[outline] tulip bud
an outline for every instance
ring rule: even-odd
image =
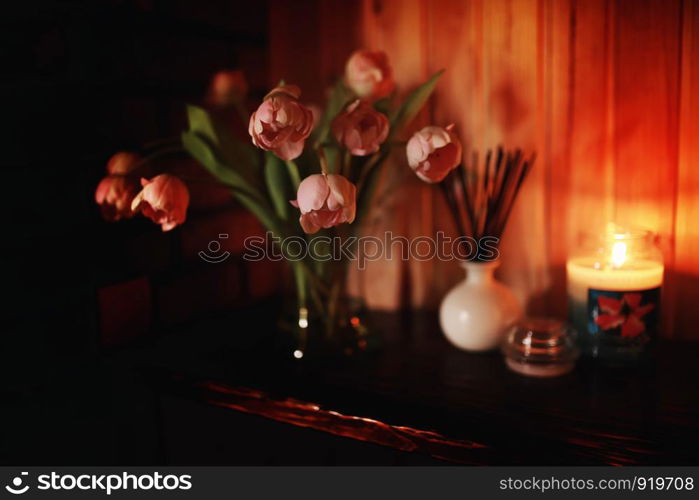
[[[274,89],[266,96],[263,102],[251,116],[249,124],[249,132],[255,145],[260,148],[272,152],[283,160],[292,160],[300,156],[303,150],[306,138],[310,135],[313,125],[313,112],[299,102],[300,89],[292,85],[285,85]]]
[[[348,149],[354,156],[366,156],[379,150],[381,144],[386,140],[389,130],[389,121],[385,115],[375,110],[367,101],[357,100],[351,104],[333,120],[332,131],[337,141]]]
[[[141,212],[157,224],[161,225],[163,231],[168,231],[180,224],[184,223],[189,202],[189,192],[187,186],[177,177],[167,174],[161,174],[150,180],[141,179],[142,190],[132,201],[131,207],[134,212]]]
[[[353,53],[347,62],[345,72],[345,82],[347,86],[355,92],[358,97],[374,100],[388,96],[396,86],[392,76],[392,71],[385,53],[380,51],[357,50]]]
[[[428,126],[417,132],[409,140],[406,148],[408,163],[419,178],[428,183],[435,183],[440,182],[461,162],[462,148],[461,144],[453,131],[453,123],[445,128],[434,126]]]
[[[342,176],[333,174],[328,175],[322,174],[315,174],[305,178],[300,184],[297,193],[297,200],[291,201],[292,205],[299,208],[301,212],[300,221],[301,226],[305,233],[311,234],[315,233],[321,228],[329,228],[346,222],[350,223],[354,221],[356,210],[356,186]]]

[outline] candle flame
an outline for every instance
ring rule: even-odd
[[[626,260],[627,256],[627,244],[624,242],[614,242],[612,249],[611,262],[614,267],[621,267]]]

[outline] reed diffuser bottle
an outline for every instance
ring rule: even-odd
[[[520,189],[534,162],[534,155],[525,160],[520,150],[508,152],[499,147],[494,155],[488,150],[483,164],[479,164],[477,155],[473,155],[471,165],[455,168],[440,184],[460,234],[475,242],[478,250],[471,260],[465,260],[460,264],[466,271],[466,278],[446,295],[440,306],[440,325],[449,342],[462,349],[472,351],[485,351],[498,347],[510,329],[522,315],[522,309],[512,291],[494,278],[494,273],[500,262],[497,248]],[[482,252],[486,239],[490,244],[486,246],[495,252]]]
[[[481,262],[475,261],[461,263],[466,272],[466,278],[450,291],[442,301],[439,314],[440,325],[447,339],[455,346],[468,351],[485,351],[497,348],[510,328],[521,318],[521,308],[510,288],[494,279],[494,271],[499,265],[499,261]]]

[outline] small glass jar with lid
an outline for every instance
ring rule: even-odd
[[[524,319],[511,329],[502,347],[506,365],[513,371],[526,376],[541,378],[555,377],[563,375],[573,370],[580,351],[576,344],[576,334],[574,330],[563,322],[554,318],[531,317]]]

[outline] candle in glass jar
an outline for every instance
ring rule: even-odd
[[[655,335],[659,313],[659,302],[664,270],[662,259],[659,252],[652,243],[649,233],[622,232],[608,235],[594,249],[585,254],[570,258],[567,263],[568,293],[571,321],[579,333],[584,350],[595,357],[614,358],[638,358],[645,346]]]

